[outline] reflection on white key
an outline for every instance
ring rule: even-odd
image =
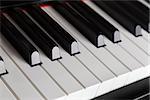
[[[9,55],[14,61],[18,66],[22,72],[26,74],[26,75],[32,84],[40,94],[41,95],[43,99],[56,99],[56,98],[60,100],[64,99],[66,95],[65,94],[51,78],[40,66],[34,67],[32,67],[23,60],[11,45],[9,44],[7,40],[3,37],[2,40],[3,38],[2,42],[2,46],[6,51]],[[41,98],[40,97],[36,99],[36,100]],[[22,92],[22,89],[18,89],[21,90]],[[19,76],[21,75],[16,75]],[[22,84],[21,86],[23,87]]]

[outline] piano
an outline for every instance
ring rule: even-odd
[[[24,1],[12,2],[7,2],[2,0],[0,15],[1,34],[0,51],[0,99],[5,100],[91,100],[89,99],[98,100],[118,100],[127,99],[144,100],[149,99],[150,94],[149,89],[150,65],[150,30],[149,13],[150,5],[148,0],[132,0],[119,1],[113,0],[109,1],[101,0],[91,0],[71,1],[63,0],[53,1],[41,0],[22,2]],[[129,93],[134,94],[134,96],[130,95]]]

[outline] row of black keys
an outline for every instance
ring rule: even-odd
[[[23,11],[22,8],[18,8],[10,9],[6,10],[5,13],[1,13],[1,18],[0,22],[2,27],[2,32],[1,32],[5,37],[16,49],[29,64],[33,66],[37,64],[32,62],[31,54],[37,50],[11,22],[8,17],[8,16],[15,21],[15,22],[25,33],[51,60],[53,60],[61,58],[60,56],[54,57],[53,56],[53,52],[52,52],[55,47],[58,47],[57,43],[58,44],[66,51],[71,55],[73,55],[79,53],[79,51],[78,50],[74,52],[73,51],[72,44],[77,41],[68,33],[56,22],[45,12],[38,6],[29,6],[27,7],[23,7]],[[91,43],[97,47],[105,46],[103,45],[105,44],[99,45],[98,44],[98,38],[100,35],[104,35],[106,37],[111,41],[114,43],[120,42],[121,41],[120,37],[119,39],[115,39],[115,32],[118,31],[118,30],[92,9],[82,2],[83,1],[58,2],[54,1],[56,2],[47,2],[57,11],[76,28],[80,31],[80,33],[86,37]],[[118,22],[131,32],[134,36],[138,36],[142,34],[136,34],[135,30],[136,26],[140,24],[145,30],[148,30],[147,26],[148,28],[147,8],[143,5],[138,2],[137,1],[135,6],[130,6],[127,8],[131,9],[133,9],[128,12],[128,9],[124,9],[124,7],[118,5],[122,5],[126,6],[133,2],[110,2],[96,1],[92,1],[105,11],[118,21]],[[27,13],[41,26],[45,29],[48,34],[47,34],[42,30],[40,29],[38,25],[33,22],[26,13]],[[55,42],[50,38],[52,37],[55,41]],[[137,13],[140,14],[141,15],[136,15]],[[138,10],[141,9],[145,11]],[[108,8],[112,8],[113,9],[108,9]],[[137,12],[133,13],[132,11]]]

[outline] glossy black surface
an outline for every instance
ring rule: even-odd
[[[102,31],[97,29],[98,28],[96,28],[90,23],[80,15],[77,13],[71,8],[66,4],[68,3],[63,3],[53,2],[52,4],[54,9],[57,11],[68,21],[83,35],[92,43],[97,47],[99,47],[98,44],[98,36],[102,34]]]
[[[97,5],[104,11],[108,14],[120,24],[135,36],[139,36],[140,35],[136,35],[136,31],[135,30],[138,24],[136,20],[137,19],[133,20],[132,16],[131,16],[127,13],[124,12],[119,6],[120,5],[118,5],[113,1],[92,1]]]
[[[90,22],[91,22],[93,26],[98,28],[98,29],[102,31],[102,34],[106,36],[110,41],[115,42],[114,39],[114,35],[115,31],[119,31],[107,21],[93,10],[84,3],[82,1],[78,2],[80,1],[70,1],[69,4],[75,9],[77,9],[75,10],[79,12],[77,13],[79,13],[84,17]]]
[[[70,54],[73,55],[75,55],[71,53],[71,45],[74,41],[75,42],[77,41],[67,32],[56,22],[45,12],[39,7],[37,6],[32,6],[34,7],[30,7],[26,8],[27,12],[41,25],[54,40],[65,50]]]
[[[1,15],[0,17],[1,19],[0,24],[1,22],[1,32],[4,36],[12,45],[18,52],[27,62],[28,63],[32,66],[35,66],[33,65],[32,65],[31,56],[33,52],[37,51],[35,47],[29,42],[28,41],[16,28],[5,16]]]
[[[18,9],[15,10],[10,10],[7,12],[8,14],[17,24],[26,34],[40,49],[44,52],[47,56],[48,57],[52,60],[56,60],[54,59],[52,59],[52,49],[56,46],[58,45],[47,35],[32,21],[29,17],[25,15],[25,14],[22,10]]]
[[[114,0],[115,3],[120,6],[120,8],[124,10],[129,13],[132,17],[132,18],[137,20],[138,24],[142,26],[142,28],[144,28],[147,32],[148,30],[148,26],[149,20],[148,15],[149,17],[148,8],[146,6],[144,7],[140,4],[142,7],[143,8],[140,7],[139,9],[138,6],[135,5],[138,4],[136,1],[131,1],[133,2],[129,1],[131,2],[127,1],[116,1]]]

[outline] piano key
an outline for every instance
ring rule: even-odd
[[[137,61],[135,60],[137,59],[135,59],[125,51],[124,52],[124,48],[123,50],[118,44],[113,44],[108,40],[106,38],[105,42],[106,40],[107,47],[106,47],[109,52],[112,52],[110,53],[117,57],[117,59],[119,59],[128,69],[132,71],[141,67],[143,65]],[[124,42],[123,40],[122,42]]]
[[[150,43],[150,35],[147,33],[148,32],[143,29],[142,30],[142,33],[143,37],[146,41]]]
[[[95,7],[95,9],[93,5],[90,6],[93,7],[96,11],[97,9],[97,13],[98,12],[102,15],[103,13],[103,17],[104,17],[112,24],[119,29],[119,31],[131,41],[136,45],[137,45],[137,47],[143,51],[145,52],[143,53],[147,53],[145,54],[149,55],[148,44],[150,44],[141,37],[136,38],[133,36],[127,31],[122,28],[120,24],[119,26],[118,22],[117,24],[116,21],[112,20],[109,16],[105,14]],[[88,2],[87,3],[88,5]],[[89,3],[90,5],[90,2]]]
[[[13,94],[16,98],[17,99],[26,100],[28,98],[32,98],[38,100],[43,99],[42,97],[32,85],[29,81],[20,70],[16,64],[14,63],[13,62],[11,59],[4,50],[0,48],[0,55],[2,55],[4,60],[5,60],[5,64],[7,67],[7,69],[9,72],[10,73],[1,77],[2,81],[10,87],[13,92]]]
[[[107,63],[107,65],[109,63],[110,65],[111,67],[113,65],[114,67],[114,64],[119,64],[120,68],[122,67],[124,68],[121,68],[125,70],[121,70],[124,72],[119,71],[121,72],[117,71],[117,69],[114,68],[114,70],[116,70],[115,73],[119,75],[119,73],[123,73],[127,71],[128,73],[128,70],[122,65],[120,64],[122,63],[115,63],[116,61],[113,56],[109,54],[105,49],[106,48],[98,49],[95,47],[80,34],[79,33],[73,26],[66,21],[64,21],[65,19],[59,14],[54,10],[53,9],[49,9],[49,12],[50,10],[53,16],[54,16],[55,20],[59,22],[60,20],[61,22],[61,24],[59,23],[63,27],[64,24],[65,26],[65,30],[69,30],[71,32],[69,33],[73,33],[71,35],[75,36],[84,46],[85,44],[85,48],[86,46],[88,50],[89,49],[94,55],[95,53],[95,56],[97,56],[101,58],[102,57],[105,57],[103,56],[102,56],[104,53],[106,58],[107,53],[108,55],[107,60],[106,60],[107,62],[109,57],[110,59],[111,56],[112,60],[110,60],[110,63],[108,61]],[[103,53],[103,54],[100,53],[104,52]],[[60,19],[55,19],[58,18]],[[113,61],[113,64],[111,64],[112,63]],[[105,58],[103,59],[105,60]]]
[[[99,30],[98,30],[90,24],[79,15],[75,12],[69,8],[66,6],[68,5],[62,4],[63,5],[59,4],[58,5],[54,3],[53,6],[54,4],[53,8],[63,15],[71,24],[72,22],[72,26],[73,24],[75,28],[76,27],[81,33],[82,34],[92,43],[97,47],[102,47],[104,46],[104,42],[103,37],[101,33],[103,33]]]
[[[150,3],[150,1],[148,0],[144,0],[149,3]]]
[[[63,29],[52,19],[39,7],[31,7],[26,9],[27,11],[32,17],[34,19],[40,24],[38,25],[41,25],[53,39],[55,39],[56,42],[65,50],[71,55],[74,55],[79,53],[80,52],[79,50],[77,41],[72,37]]]
[[[101,11],[99,8],[95,7],[92,3],[90,4],[91,3],[89,2],[87,2],[87,5],[89,3],[89,5],[91,5],[92,8],[93,6],[93,10],[94,9],[100,14],[104,16],[102,17],[104,17],[112,24],[120,30],[120,32],[121,32],[126,36],[133,42],[142,50],[147,54],[149,55],[148,44],[145,40],[141,39],[143,38],[141,37],[136,38],[131,35],[130,34],[130,33],[123,28],[122,27],[122,26],[117,23],[106,14],[102,12]],[[141,42],[142,41],[144,42]]]
[[[79,97],[78,98],[81,96],[81,92],[83,96],[83,93],[82,92],[84,91],[82,86],[69,74],[70,73],[66,71],[58,61],[53,61],[55,62],[50,61],[47,57],[42,54],[42,52],[40,53],[41,55],[41,59],[43,63],[41,66],[47,71],[47,73],[51,75],[51,76],[60,86],[69,97],[67,97],[67,98],[71,97],[69,98],[74,98],[77,97],[75,98]]]
[[[97,78],[99,80],[102,82],[103,82],[110,79],[115,77],[115,75],[108,69],[107,68],[104,64],[97,59],[96,58],[93,54],[92,56],[92,53],[87,50],[81,43],[79,43],[80,49],[82,53],[80,55],[76,55],[76,58],[88,68]],[[107,73],[107,77],[106,75]]]
[[[81,84],[85,91],[85,95],[84,93],[83,97],[81,96],[83,98],[87,99],[88,98],[89,98],[96,93],[97,89],[98,88],[100,84],[99,84],[100,82],[94,75],[87,70],[83,64],[78,61],[75,57],[71,56],[70,56],[65,52],[62,49],[62,54],[64,58],[59,60],[59,61],[70,74]],[[89,78],[86,78],[87,77]]]
[[[60,59],[61,58],[58,46],[55,42],[38,27],[29,17],[24,14],[21,10],[17,9],[18,10],[15,10],[7,12],[8,16],[9,16],[10,20],[12,20],[15,25],[16,26],[25,32],[26,35],[31,38],[36,45],[40,47],[41,51],[42,49],[43,51],[52,61],[58,59]]]
[[[85,4],[82,2],[74,1],[76,2],[69,2],[70,5],[75,9],[88,20],[92,22],[93,22],[93,24],[97,26],[101,31],[102,29],[102,34],[104,35],[110,40],[115,43],[120,41],[121,40],[120,38],[120,34],[117,29],[113,26],[107,21],[102,17],[99,15],[93,10]],[[92,16],[91,14],[92,12]]]
[[[142,12],[142,16],[143,14],[148,20],[149,18],[149,8],[144,5],[141,3],[137,1],[127,1],[130,3],[134,5],[136,5],[134,6]]]
[[[125,41],[122,43],[120,43],[121,47],[122,47],[129,52],[129,54],[133,55],[133,56],[141,62],[144,66],[148,65],[148,55],[147,55],[142,51],[135,45],[129,40],[128,41],[128,37],[127,39],[126,37],[122,35],[122,41]]]
[[[121,1],[123,2],[119,1],[112,1],[115,2],[119,7],[120,5],[120,9],[121,8],[127,13],[128,13],[133,16],[133,19],[137,19],[139,24],[143,27],[141,28],[144,28],[148,33],[148,27],[149,19],[148,18],[143,16],[141,12],[138,10],[137,11],[134,5],[134,3],[132,4],[127,1]]]
[[[149,45],[150,44],[141,37],[136,38],[132,36],[129,32],[123,32],[124,36],[126,37],[132,42],[140,49],[147,55],[150,56],[148,47]]]
[[[11,23],[6,17],[2,16],[1,17],[1,22],[2,32],[1,32],[6,38],[16,49],[19,53],[25,60],[27,62],[32,66],[33,66],[37,65],[41,63],[40,59],[39,54],[35,47],[29,42],[28,41]]]
[[[17,100],[17,99],[11,92],[7,87],[4,82],[0,79],[0,85],[1,83],[0,88],[0,98],[4,100]]]
[[[150,0],[137,0],[145,6],[150,8],[150,2],[146,2]]]
[[[0,55],[0,77],[3,75],[8,73],[5,67],[4,61]]]
[[[125,17],[125,14],[120,13],[113,9],[111,8],[113,7],[109,1],[107,2],[108,1],[103,2],[105,1],[93,1],[94,3],[104,11],[110,16],[123,26],[125,28],[129,31],[135,36],[137,37],[142,35],[141,32],[141,27],[138,23],[134,22],[131,18],[130,20],[126,15]]]
[[[101,95],[108,92],[109,91],[113,90],[122,86],[124,86],[125,82],[125,81],[128,77],[129,74],[130,76],[130,70],[125,67],[119,63],[116,59],[112,57],[112,55],[105,50],[101,51],[97,50],[97,48],[96,48],[86,39],[82,36],[80,34],[74,27],[70,24],[58,13],[53,9],[52,8],[48,10],[51,12],[52,18],[53,18],[67,31],[80,42],[81,42],[82,45],[90,52],[99,60],[102,62],[104,62],[100,60],[102,59],[100,59],[96,56],[99,56],[103,58],[103,57],[108,56],[105,58],[104,59],[105,63],[104,63],[107,68],[108,69],[117,77],[110,80],[106,81],[101,84],[98,90],[97,96],[101,94]],[[108,88],[103,89],[106,85]],[[115,65],[120,67],[115,67],[114,64],[117,64]],[[108,60],[109,57],[112,60]],[[93,54],[95,53],[93,52],[97,53],[98,53],[98,54]],[[111,84],[113,81],[113,85]],[[92,50],[90,49],[91,47],[92,49]],[[101,54],[99,54],[99,53],[103,53]],[[112,65],[111,63],[112,61]],[[103,55],[104,53],[104,56]]]
[[[127,38],[126,38],[124,34],[131,34],[126,30],[114,20],[107,14],[100,9],[93,3],[92,2],[87,0],[88,1],[84,1],[85,3],[93,9],[99,14],[101,15],[113,25],[118,28],[121,33],[121,37],[123,37],[122,41],[124,41],[123,43],[121,42],[120,44],[123,44],[123,47],[126,51],[127,49],[127,52],[140,62],[142,62],[140,63],[144,65],[143,66],[148,64],[148,63],[147,59],[148,61],[148,56],[142,51],[132,42]],[[136,51],[136,52],[134,51],[135,49]]]
[[[57,98],[58,100],[61,99],[61,100],[66,98],[66,95],[53,80],[41,67],[42,66],[32,67],[31,69],[30,65],[29,65],[21,59],[21,58],[15,50],[8,42],[3,36],[2,39],[2,46],[11,58],[12,60],[13,58],[14,63],[16,63],[18,67],[22,72],[23,74],[24,72],[32,84],[34,86],[44,99],[55,99]],[[15,53],[15,57],[14,55]],[[20,90],[22,90],[21,88]]]

